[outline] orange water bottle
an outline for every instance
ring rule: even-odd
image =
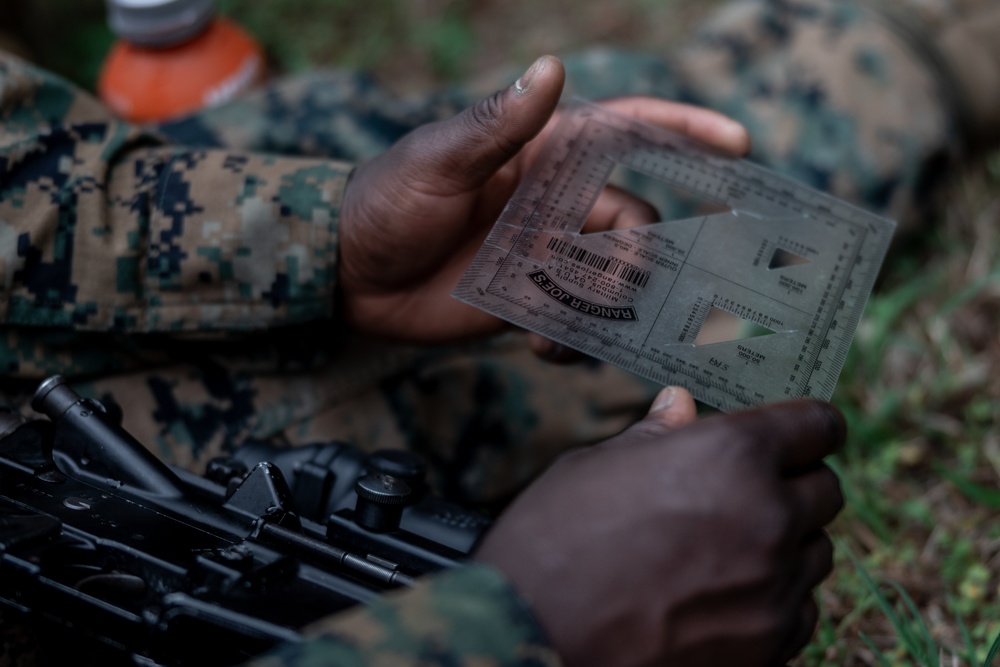
[[[212,0],[107,0],[109,25],[118,38],[102,65],[98,81],[98,95],[116,114],[132,122],[151,122],[167,120],[227,101],[263,80],[265,73],[264,54],[257,41],[232,21],[216,13]]]

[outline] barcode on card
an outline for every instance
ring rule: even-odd
[[[575,245],[559,238],[553,237],[548,242],[547,249],[555,253],[600,271],[608,275],[630,283],[638,287],[644,287],[648,282],[651,272],[640,268],[622,260],[612,257],[607,257]]]

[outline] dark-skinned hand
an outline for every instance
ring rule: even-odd
[[[340,307],[348,323],[360,332],[412,342],[443,343],[497,332],[504,326],[499,320],[449,296],[554,125],[565,73],[558,58],[548,56],[539,59],[516,83],[446,121],[425,125],[410,133],[383,154],[357,167],[347,187],[342,205],[338,279]],[[716,112],[644,96],[605,101],[614,110],[686,134],[720,150],[742,155],[749,149],[749,139],[744,127]],[[587,231],[598,231],[651,221],[648,205],[609,188],[601,198],[587,223]]]
[[[529,604],[568,667],[633,667],[650,665],[776,667],[795,656],[809,641],[819,617],[812,591],[832,570],[832,544],[823,531],[844,504],[837,477],[821,461],[843,444],[846,426],[840,413],[824,401],[802,400],[706,419],[680,427],[695,416],[690,394],[680,389],[667,389],[675,398],[669,409],[655,406],[647,417],[608,442],[564,456],[513,502],[486,536],[474,557],[500,569]]]

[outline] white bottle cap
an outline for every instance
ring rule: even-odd
[[[178,44],[191,38],[200,33],[211,20],[214,14],[213,0],[106,0],[108,8],[108,23],[113,32],[124,40],[143,46],[166,47]]]

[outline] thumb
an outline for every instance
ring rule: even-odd
[[[432,138],[442,152],[435,156],[435,164],[448,166],[451,174],[459,174],[464,188],[477,188],[482,185],[544,128],[558,104],[562,91],[565,75],[561,61],[556,56],[542,56],[534,62],[516,82],[473,105],[451,119],[424,128],[438,135]]]
[[[695,421],[697,414],[695,402],[692,396],[686,389],[676,386],[668,386],[660,391],[654,399],[646,416],[641,420],[633,424],[618,436],[602,442],[594,446],[595,448],[627,446],[628,443],[642,442],[652,438],[656,439]]]
[[[681,387],[669,386],[660,391],[652,403],[649,411],[644,421],[656,421],[662,426],[672,429],[681,427],[693,422],[696,418],[697,414],[696,406],[693,398],[687,390]]]

